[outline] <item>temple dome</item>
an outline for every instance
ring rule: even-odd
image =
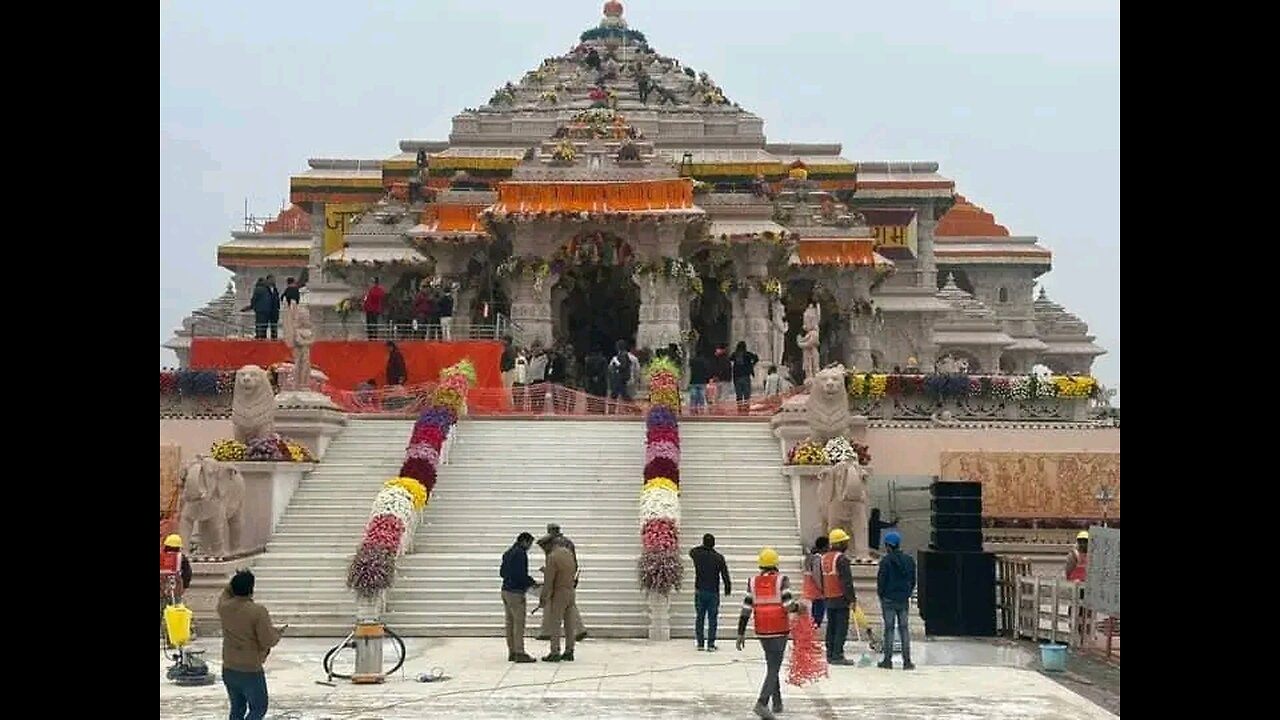
[[[994,216],[979,206],[972,204],[964,196],[956,194],[956,204],[942,217],[934,231],[935,236],[971,237],[1008,237],[1010,234],[1007,228],[996,223]]]

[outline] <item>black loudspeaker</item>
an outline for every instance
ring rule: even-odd
[[[950,552],[930,550],[919,550],[917,556],[919,565],[918,600],[920,614],[924,621],[927,636],[994,637],[996,632],[995,554],[986,552]]]
[[[930,549],[947,552],[980,552],[983,548],[982,517],[982,484],[978,482],[935,482],[930,486],[931,504],[931,522]]]

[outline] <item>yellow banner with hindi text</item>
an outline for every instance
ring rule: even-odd
[[[367,203],[326,203],[325,208],[325,224],[323,250],[326,257],[344,248],[345,235],[348,225],[352,218],[367,208]]]

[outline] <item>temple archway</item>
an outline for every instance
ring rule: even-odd
[[[711,358],[718,347],[727,347],[731,350],[730,342],[732,333],[734,268],[731,258],[723,248],[704,248],[694,253],[690,260],[697,272],[702,284],[702,292],[692,298],[689,304],[689,327],[696,335],[696,340],[688,350],[691,355]]]
[[[592,352],[600,352],[607,356],[612,355],[617,341],[623,339],[634,349],[639,325],[640,292],[632,277],[634,252],[625,240],[609,233],[593,232],[576,236],[557,251],[551,262],[552,272],[559,272],[559,280],[553,289],[553,332],[556,342],[572,344],[574,356],[580,361]]]

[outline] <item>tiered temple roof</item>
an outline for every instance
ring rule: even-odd
[[[937,297],[954,307],[953,313],[940,319],[934,327],[934,339],[940,346],[957,345],[981,345],[1007,347],[1014,345],[1015,341],[1001,328],[994,312],[978,299],[958,286],[953,276],[949,274],[943,288],[937,292]]]
[[[1036,326],[1041,338],[1048,346],[1047,355],[1069,356],[1099,356],[1107,352],[1094,343],[1095,336],[1088,334],[1088,325],[1079,318],[1048,298],[1045,288],[1041,287],[1039,295],[1033,304]]]
[[[994,215],[971,203],[963,195],[955,195],[956,202],[940,220],[934,232],[936,257],[939,264],[960,266],[969,265],[1015,265],[1032,267],[1040,273],[1047,272],[1051,266],[1052,252],[1037,244],[1037,238],[1029,236],[1011,236],[1007,228],[995,222]]]

